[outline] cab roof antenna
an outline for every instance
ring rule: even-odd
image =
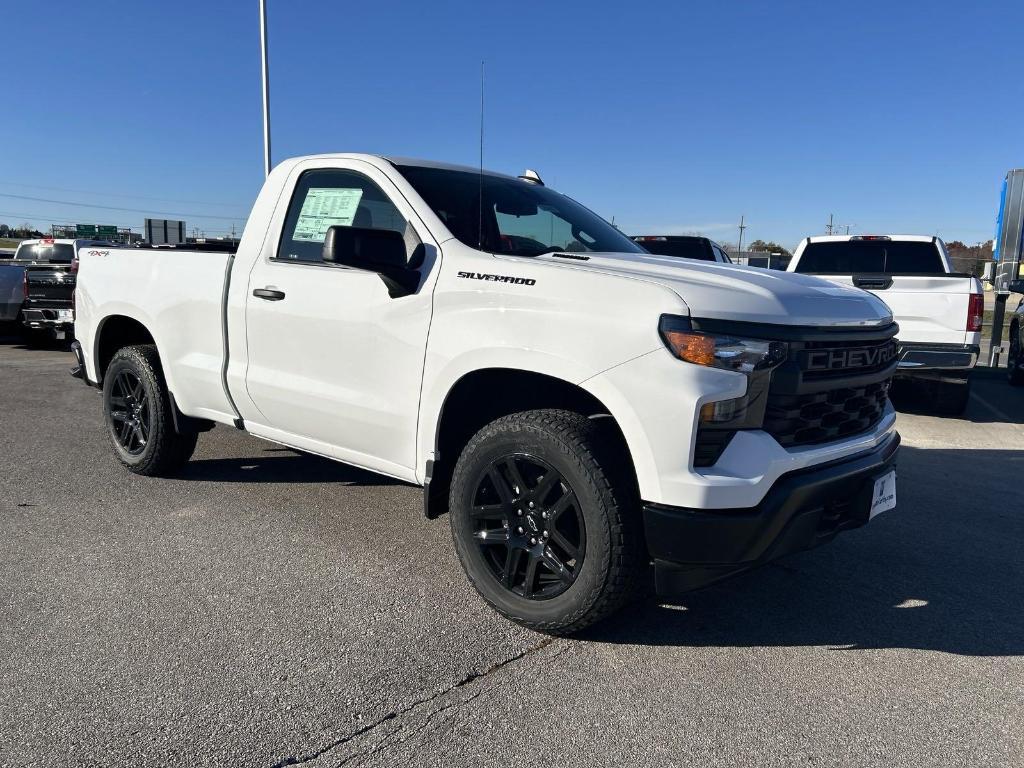
[[[485,61],[482,59],[480,73],[480,109],[479,132],[479,166],[478,189],[478,250],[482,250],[483,218],[483,206],[482,193],[484,169],[484,105]]]

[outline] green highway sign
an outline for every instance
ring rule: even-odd
[[[95,227],[96,231],[99,236],[117,236],[118,232],[117,226],[99,225]]]
[[[95,237],[97,233],[97,229],[96,225],[90,224],[76,224],[76,237]]]

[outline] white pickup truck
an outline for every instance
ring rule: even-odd
[[[809,236],[800,243],[788,267],[788,271],[819,276],[837,284],[854,286],[869,291],[885,301],[900,327],[898,343],[899,357],[898,378],[912,378],[931,386],[932,402],[936,409],[949,414],[963,413],[969,399],[970,383],[968,376],[980,353],[980,333],[983,321],[984,301],[981,282],[972,275],[953,273],[943,240],[933,236],[897,235]]]
[[[200,432],[217,424],[423,486],[427,518],[448,512],[456,549],[472,584],[497,611],[527,626],[550,633],[574,632],[620,607],[651,574],[662,593],[690,589],[822,542],[895,506],[895,462],[899,437],[887,392],[895,367],[895,323],[883,302],[864,292],[806,276],[650,255],[579,203],[546,187],[532,171],[519,178],[429,162],[340,154],[291,159],[273,169],[256,202],[236,253],[105,247],[82,251],[76,297],[78,376],[100,389],[112,450],[132,472],[159,476],[183,469]]]

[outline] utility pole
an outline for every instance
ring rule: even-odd
[[[744,223],[744,217],[742,214],[739,226],[739,237],[737,247],[737,257],[740,257],[742,253],[742,246],[744,230],[748,227]]]
[[[265,176],[269,176],[271,167],[270,120],[270,107],[267,40],[266,0],[259,0],[260,22],[260,32],[262,75],[263,121],[264,147],[264,158]]]
[[[834,226],[833,222],[833,218],[834,214],[830,214],[829,221],[826,227],[826,231],[828,235],[832,235],[833,233]]]
[[[845,228],[845,233],[848,237],[850,229],[850,225],[846,225]]]

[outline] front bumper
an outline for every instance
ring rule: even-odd
[[[895,431],[886,441],[870,451],[815,467],[791,472],[779,478],[757,506],[740,509],[704,510],[649,504],[644,505],[644,524],[649,553],[654,562],[656,590],[661,594],[673,594],[697,588],[795,552],[811,548],[830,540],[839,532],[864,525],[868,520],[875,480],[895,467],[900,437]]]
[[[912,375],[917,371],[937,370],[972,369],[975,365],[980,353],[980,347],[976,345],[900,342],[898,346],[899,361],[897,375]]]

